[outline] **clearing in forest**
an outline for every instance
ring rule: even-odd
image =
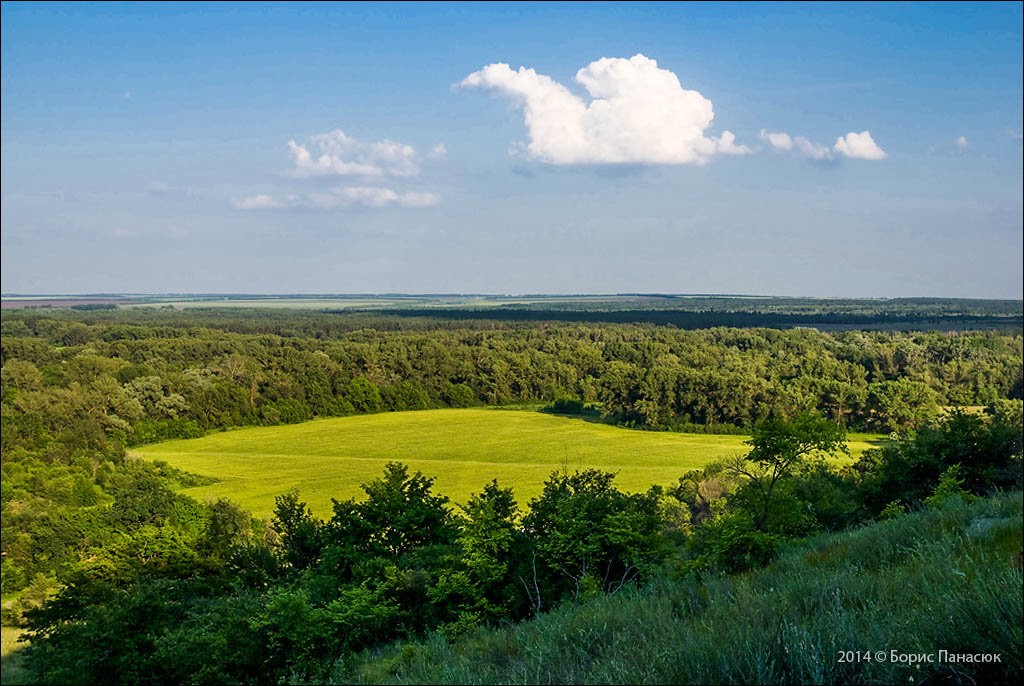
[[[360,484],[380,476],[387,461],[400,461],[436,480],[434,490],[461,504],[495,477],[501,486],[513,486],[521,507],[538,494],[551,471],[591,468],[617,472],[616,485],[626,491],[643,491],[653,484],[670,485],[686,472],[717,460],[747,453],[746,436],[691,434],[631,430],[585,420],[528,411],[489,409],[444,409],[320,419],[293,425],[235,429],[195,439],[172,441],[135,448],[133,456],[164,461],[177,468],[217,479],[216,483],[183,491],[203,501],[226,497],[259,515],[271,514],[276,496],[296,487],[317,516],[330,517],[332,500],[363,496]],[[870,446],[875,437],[851,436],[850,451],[855,456]]]

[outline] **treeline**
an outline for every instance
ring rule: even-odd
[[[843,432],[831,422],[810,414],[755,426],[748,456],[681,477],[676,487],[626,495],[614,486],[614,475],[593,470],[553,474],[522,513],[512,491],[493,481],[457,509],[432,490],[432,479],[390,463],[381,477],[363,485],[365,498],[336,502],[329,520],[316,521],[295,492],[279,496],[270,525],[256,522],[224,500],[203,506],[164,487],[144,465],[135,466],[111,506],[93,515],[113,529],[102,544],[84,545],[78,560],[61,575],[62,587],[53,599],[24,615],[33,640],[25,655],[29,670],[44,683],[319,683],[361,661],[359,652],[434,632],[451,640],[479,626],[503,625],[572,604],[578,604],[653,580],[686,580],[709,613],[720,613],[701,593],[702,579],[759,568],[774,559],[787,540],[927,507],[1021,485],[1021,402],[1006,402],[985,416],[956,413],[837,472],[821,458],[843,447]],[[1013,645],[1000,629],[984,645]],[[1009,559],[989,562],[1011,572]],[[982,619],[977,624],[998,627],[1000,619]],[[959,646],[972,649],[978,642],[968,637]],[[914,616],[915,625],[936,620]]]
[[[865,330],[939,330],[988,328],[1012,331],[1020,330],[1024,317],[1012,314],[987,315],[983,314],[901,312],[856,313],[828,311],[811,313],[738,310],[640,309],[636,308],[614,309],[550,309],[501,306],[481,309],[423,307],[400,309],[376,309],[377,313],[402,317],[428,317],[445,320],[556,321],[624,323],[648,323],[694,330],[718,327],[761,328],[777,328],[812,327],[825,330],[834,330],[855,328]]]
[[[1022,397],[1022,336],[987,332],[906,334],[854,332],[830,334],[810,330],[724,329],[685,331],[667,327],[571,324],[490,324],[480,328],[423,328],[423,322],[391,318],[328,318],[277,312],[250,319],[230,313],[217,320],[203,314],[197,321],[177,313],[143,312],[50,317],[31,314],[6,316],[3,323],[4,387],[25,393],[116,382],[123,389],[112,423],[126,425],[125,441],[138,442],[231,425],[296,421],[314,416],[480,404],[492,405],[574,398],[586,403],[601,403],[606,417],[638,426],[662,429],[685,423],[746,427],[759,420],[815,409],[852,428],[890,431],[914,425],[946,405],[984,405],[998,399]]]

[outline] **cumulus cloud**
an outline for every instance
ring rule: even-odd
[[[852,158],[871,160],[885,159],[887,155],[875,142],[868,131],[860,133],[851,132],[837,139],[835,144],[831,149],[801,136],[792,136],[784,132],[770,132],[761,128],[760,139],[766,142],[774,149],[784,151],[794,151],[806,158],[816,160],[830,160],[840,155]]]
[[[294,194],[280,200],[264,194],[249,197],[234,203],[235,208],[244,210],[305,209],[335,210],[356,207],[382,208],[386,207],[421,208],[436,206],[441,202],[441,196],[435,193],[417,191],[399,192],[389,188],[373,186],[351,186],[334,188],[326,192],[303,194]]]
[[[883,149],[874,141],[869,131],[866,130],[860,133],[851,132],[842,137],[838,137],[833,147],[834,152],[854,159],[877,160],[885,159],[887,155]]]
[[[637,164],[703,164],[717,154],[742,155],[751,152],[747,146],[736,144],[734,135],[726,130],[718,139],[704,135],[715,115],[711,101],[695,90],[684,89],[674,72],[658,67],[656,61],[638,53],[631,58],[602,58],[579,70],[574,78],[586,91],[590,98],[589,103],[549,77],[524,67],[514,71],[505,63],[491,64],[465,77],[458,85],[464,88],[485,88],[510,98],[522,109],[529,140],[524,148],[531,158],[555,165],[632,163]]]
[[[716,152],[727,155],[743,155],[750,154],[751,150],[748,146],[742,144],[738,145],[735,142],[735,135],[729,131],[724,131],[722,135],[717,139],[715,139]]]
[[[965,150],[969,147],[969,143],[966,136],[961,135],[954,141],[954,145],[960,150]]]
[[[773,147],[779,150],[787,151],[793,149],[793,139],[787,133],[781,132],[769,132],[764,129],[760,129],[760,139],[767,142]]]
[[[825,146],[813,142],[802,136],[791,136],[784,132],[771,132],[761,129],[759,138],[777,150],[786,151],[794,150],[802,156],[813,160],[826,160],[832,158],[832,151]]]
[[[411,146],[386,139],[382,141],[371,143],[361,142],[347,135],[339,128],[327,133],[312,136],[309,146],[299,144],[292,140],[288,142],[289,154],[294,165],[292,174],[299,177],[333,175],[380,176],[386,175],[404,177],[417,175],[420,170],[415,149]]]
[[[301,179],[316,177],[345,176],[361,177],[362,186],[355,183],[322,190],[323,186],[315,184],[310,192],[281,195],[257,194],[232,201],[232,205],[238,210],[284,210],[307,209],[332,210],[357,207],[374,208],[396,207],[405,208],[423,208],[438,205],[442,197],[437,193],[421,191],[408,191],[387,187],[401,182],[400,178],[416,176],[420,173],[418,154],[412,146],[386,139],[375,143],[360,142],[337,129],[326,133],[310,137],[308,144],[302,145],[291,139],[288,143],[289,154],[294,166],[289,175]],[[447,153],[443,144],[436,144],[428,154],[428,159],[439,159]]]

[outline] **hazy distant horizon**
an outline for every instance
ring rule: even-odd
[[[525,292],[519,293],[462,291],[458,292],[323,292],[249,291],[227,292],[179,291],[155,292],[128,291],[81,291],[77,292],[0,292],[0,297],[7,299],[50,298],[118,298],[173,297],[242,298],[246,297],[267,298],[347,298],[425,297],[560,298],[643,297],[767,299],[854,300],[961,300],[1024,302],[1023,298],[982,298],[951,295],[943,296],[908,295],[884,296],[865,296],[851,295],[823,296],[811,294],[708,293],[670,292]]]

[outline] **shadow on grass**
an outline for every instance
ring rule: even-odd
[[[28,644],[17,642],[22,629],[14,627],[2,626],[2,657],[0,657],[0,684],[7,686],[32,683],[29,673],[24,664],[24,656],[21,650]]]

